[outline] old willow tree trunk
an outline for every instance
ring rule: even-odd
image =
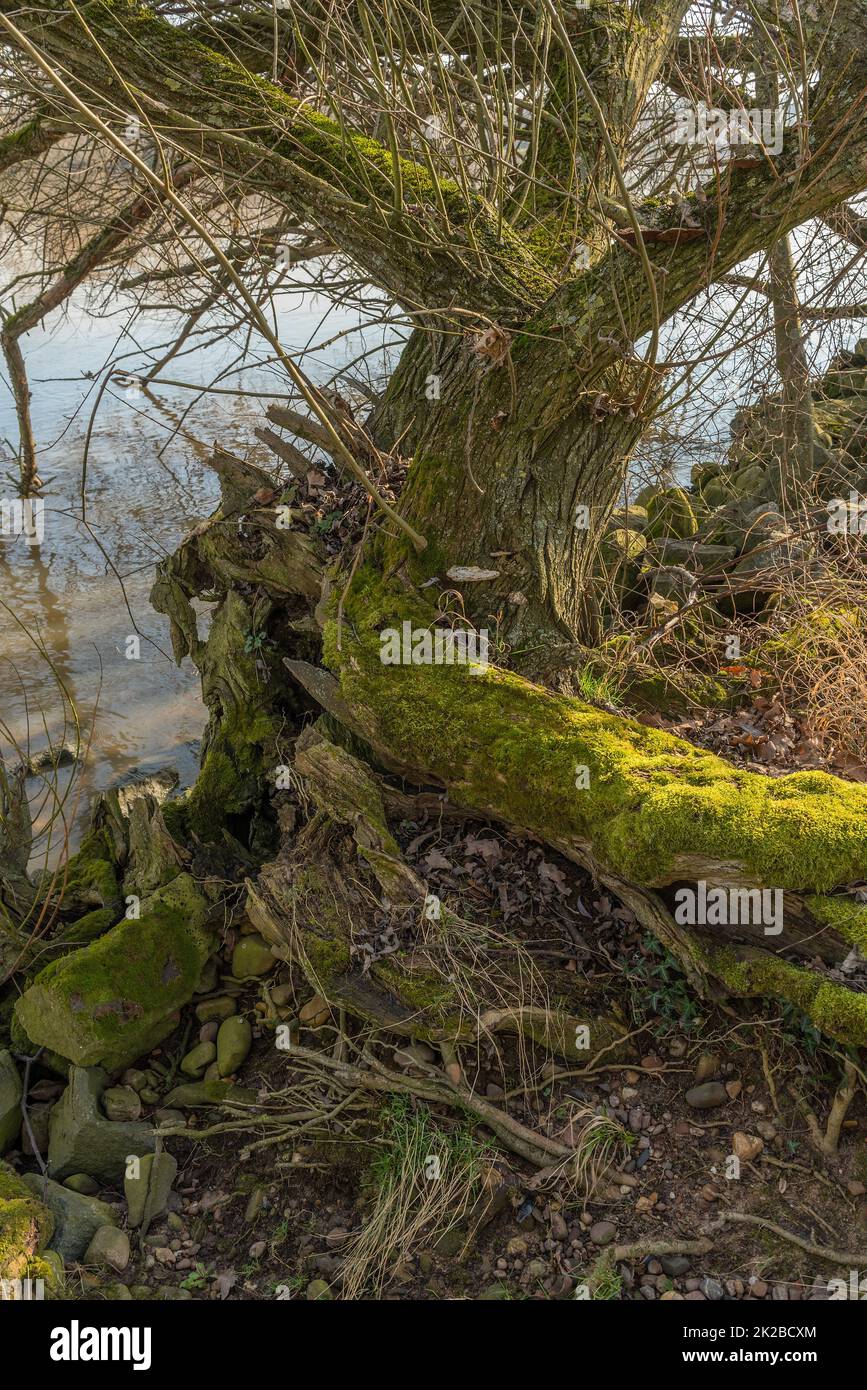
[[[167,163],[194,158],[208,183],[278,199],[306,230],[337,248],[407,313],[414,328],[387,390],[364,428],[294,377],[310,414],[282,416],[375,493],[387,455],[409,464],[396,516],[373,506],[363,549],[326,564],[304,532],[282,529],[254,498],[269,479],[222,461],[224,508],[161,569],[154,600],[171,618],[176,653],[200,664],[211,717],[200,782],[169,826],[179,836],[217,837],[224,812],[236,837],[262,808],[255,780],[285,760],[286,736],[318,709],[325,715],[294,742],[293,767],[320,812],[249,885],[252,915],[337,1001],[411,1031],[455,1027],[446,998],[418,987],[418,959],[379,964],[363,977],[353,970],[348,941],[362,907],[350,886],[360,872],[389,910],[421,912],[426,888],[402,862],[392,820],[446,801],[451,814],[492,818],[540,837],[608,883],[677,954],[697,987],[787,998],[844,1043],[867,1044],[867,997],[830,980],[825,969],[867,942],[866,910],[842,890],[867,877],[867,788],[813,772],[773,780],[741,771],[690,745],[567,696],[577,651],[594,633],[593,557],[637,441],[650,426],[666,380],[658,358],[661,327],[707,285],[867,186],[867,0],[840,0],[832,22],[760,3],[762,39],[794,58],[795,116],[778,152],[755,147],[713,167],[702,184],[653,197],[655,156],[633,171],[641,120],[656,93],[694,69],[715,89],[729,41],[707,50],[681,33],[689,0],[590,0],[590,4],[410,4],[282,5],[281,85],[258,73],[255,12],[206,21],[178,6],[170,23],[131,0],[96,0],[74,7],[52,0],[35,9],[0,0],[0,26],[45,104],[117,151],[130,111],[142,118]],[[493,628],[509,647],[509,666],[383,665],[380,633],[390,626],[430,627],[441,595],[457,590],[469,621]],[[787,914],[783,935],[677,926],[671,908],[676,885],[783,889]],[[243,644],[254,592],[265,599],[278,654],[264,689]],[[200,642],[190,600],[201,592],[221,599],[208,644]],[[159,158],[135,165],[144,186],[165,188],[166,173]],[[505,1021],[551,1038],[551,1025],[512,1007]],[[419,134],[437,99],[445,135],[439,147]],[[740,67],[755,71],[764,58],[731,41]],[[180,226],[201,233],[194,212],[174,198]],[[244,544],[237,539],[237,512],[250,512]]]

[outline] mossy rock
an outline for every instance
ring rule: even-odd
[[[105,829],[91,829],[85,836],[79,848],[68,862],[63,888],[63,911],[80,914],[91,909],[113,908],[116,913],[122,910],[122,901],[111,841]]]
[[[51,1238],[54,1230],[54,1219],[50,1211],[34,1194],[24,1181],[7,1165],[0,1161],[0,1278],[12,1280],[22,1278],[52,1278],[50,1268],[39,1255]]]
[[[21,1108],[22,1086],[17,1067],[10,1053],[4,1050],[0,1052],[0,1153],[4,1152],[16,1143],[22,1122]]]
[[[175,1012],[192,997],[214,940],[206,925],[210,906],[192,878],[184,873],[149,898],[141,919],[127,919],[82,949],[45,967],[17,1002],[15,1018],[33,1044],[48,1048],[80,1066],[102,1065],[109,1071],[121,1069],[152,1049],[176,1026]]]
[[[717,462],[702,462],[693,466],[690,475],[691,484],[693,488],[703,491],[710,481],[718,477],[722,469],[722,464]]]
[[[602,540],[600,550],[602,556],[606,563],[615,566],[629,562],[640,562],[648,545],[641,531],[622,528],[609,532]]]
[[[647,505],[648,525],[645,532],[649,539],[670,538],[685,539],[695,534],[698,529],[698,524],[690,498],[683,488],[673,487],[651,498]]]
[[[631,531],[643,532],[646,528],[648,520],[646,508],[636,502],[625,506],[616,508],[611,514],[607,529],[615,531],[625,529]]]
[[[701,498],[712,512],[715,508],[723,506],[734,497],[734,492],[728,475],[722,475],[710,479],[701,486]]]
[[[770,496],[773,490],[766,470],[758,463],[753,462],[731,474],[729,479],[732,490],[736,496],[744,498],[759,498]]]
[[[59,1179],[78,1173],[87,1173],[106,1182],[117,1182],[124,1174],[128,1157],[152,1151],[155,1145],[155,1131],[149,1123],[136,1120],[108,1120],[99,1105],[107,1083],[105,1073],[99,1068],[72,1068],[68,1087],[51,1112],[48,1157],[50,1172]]]

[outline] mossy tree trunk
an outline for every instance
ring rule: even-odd
[[[547,194],[564,195],[548,221],[510,221],[486,185],[472,193],[414,156],[320,113],[202,39],[198,26],[167,22],[133,0],[94,0],[82,17],[55,0],[34,11],[0,0],[5,40],[27,57],[64,68],[53,96],[103,139],[118,110],[119,83],[128,83],[184,157],[192,156],[252,194],[262,187],[349,258],[408,313],[416,328],[370,429],[378,445],[411,461],[400,508],[427,547],[413,550],[390,522],[375,529],[364,551],[325,566],[305,535],[276,530],[273,515],[253,520],[241,554],[234,515],[253,512],[254,477],[223,479],[238,494],[161,571],[155,602],[171,616],[176,655],[192,654],[202,672],[211,715],[201,784],[166,825],[176,834],[216,840],[229,809],[232,833],[251,841],[269,773],[314,706],[325,711],[337,741],[360,739],[386,802],[396,773],[410,789],[442,788],[456,808],[530,832],[590,869],[676,950],[695,984],[790,998],[833,1036],[853,1045],[867,1042],[867,997],[788,957],[835,962],[865,939],[862,908],[839,891],[867,877],[867,790],[818,773],[771,780],[742,772],[680,741],[560,695],[509,670],[382,664],[379,633],[388,625],[434,623],[437,596],[457,587],[475,624],[502,626],[518,669],[545,674],[591,624],[593,555],[633,448],[651,424],[662,381],[653,358],[662,325],[698,292],[805,221],[867,188],[867,126],[861,114],[867,66],[867,21],[863,0],[843,0],[815,56],[808,173],[801,129],[789,131],[780,157],[734,160],[699,190],[643,206],[621,175],[631,130],[674,45],[687,0],[592,0],[588,10],[544,5],[566,60],[541,97],[562,129],[567,103],[575,118],[565,165],[549,140],[541,150]],[[673,889],[702,880],[713,885],[780,889],[787,897],[786,930],[771,944],[677,926],[670,907]],[[423,887],[401,873],[388,825],[366,794],[364,776],[344,780],[359,802],[349,810],[299,741],[293,761],[331,824],[355,826],[355,847],[391,903],[397,882],[423,902]],[[258,602],[281,641],[261,669],[242,639]],[[220,600],[213,647],[199,641],[190,599],[205,591]],[[497,572],[477,587],[449,576],[455,566]],[[290,922],[304,909],[270,876]],[[576,264],[570,253],[587,228],[589,260]],[[320,916],[330,881],[310,890]],[[379,111],[383,94],[372,79],[367,104]],[[508,26],[512,6],[495,4],[496,18]],[[786,29],[797,52],[805,34]]]
[[[401,506],[406,519],[428,539],[428,548],[417,560],[401,541],[382,547],[386,568],[403,558],[421,583],[437,575],[446,587],[452,567],[475,568],[497,576],[465,588],[466,613],[481,627],[501,615],[497,630],[515,650],[522,669],[543,670],[556,664],[555,652],[593,633],[593,566],[605,522],[623,487],[629,458],[648,421],[635,410],[636,367],[610,368],[604,382],[585,390],[580,369],[562,345],[520,334],[494,339],[492,362],[470,341],[432,336],[419,329],[408,344],[375,422],[377,440],[386,448],[398,447],[414,459]]]

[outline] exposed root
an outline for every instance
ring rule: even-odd
[[[842,1127],[857,1090],[860,1072],[853,1061],[845,1059],[843,1079],[834,1096],[824,1132],[814,1112],[798,1093],[791,1086],[789,1089],[807,1124],[812,1145],[824,1159],[829,1160],[837,1156]]]
[[[718,1218],[719,1224],[734,1223],[750,1224],[767,1230],[811,1255],[837,1265],[867,1266],[867,1253],[857,1253],[845,1252],[826,1247],[820,1246],[797,1235],[764,1218],[746,1213],[726,1211]]]

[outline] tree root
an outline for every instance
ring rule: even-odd
[[[764,1218],[746,1213],[726,1211],[707,1229],[712,1230],[727,1223],[737,1223],[757,1226],[767,1230],[811,1255],[837,1265],[867,1266],[867,1253],[856,1253],[840,1251],[827,1247],[820,1246],[797,1235]]]
[[[793,1087],[789,1089],[807,1124],[812,1145],[824,1159],[829,1160],[837,1156],[841,1131],[846,1116],[857,1091],[860,1070],[847,1058],[844,1062],[844,1077],[834,1096],[824,1133],[814,1112]]]

